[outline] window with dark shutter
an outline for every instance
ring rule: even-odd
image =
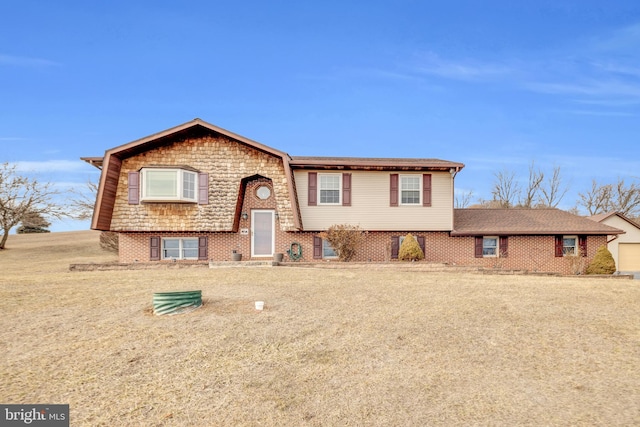
[[[563,257],[563,236],[555,236],[555,257]]]
[[[351,206],[351,183],[352,173],[343,173],[342,178],[342,206]]]
[[[160,237],[150,237],[150,259],[151,261],[155,261],[160,260],[160,244],[161,240]]]
[[[319,236],[314,236],[313,241],[313,258],[316,259],[322,259],[322,240]]]
[[[397,174],[390,174],[390,206],[394,207],[398,206],[399,186],[399,175]]]
[[[417,238],[416,239],[422,251],[426,258],[425,240],[425,237],[423,236],[417,236]]]
[[[139,198],[140,176],[140,172],[128,172],[128,204],[139,204]]]
[[[391,239],[391,259],[398,259],[400,243],[400,237],[398,236],[392,236]]]
[[[206,237],[199,237],[198,240],[198,260],[207,260],[208,258],[208,238]]]
[[[483,236],[476,236],[475,239],[475,249],[474,253],[476,258],[482,258],[483,256]]]
[[[423,174],[423,206],[427,207],[431,207],[432,191],[432,175],[430,174]]]
[[[308,206],[317,206],[317,172],[308,172]]]
[[[580,251],[580,253],[582,257],[586,257],[587,255],[587,236],[581,235],[582,236],[578,236],[578,243]]]
[[[506,236],[500,236],[499,239],[499,256],[504,258],[508,257],[508,237]]]
[[[204,205],[208,204],[209,188],[209,173],[198,173],[198,204],[202,204]]]

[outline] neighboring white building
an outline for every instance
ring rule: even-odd
[[[609,236],[608,241],[608,249],[611,252],[616,263],[616,269],[621,272],[640,272],[640,225],[620,213],[612,212],[613,213],[602,214],[591,216],[590,219],[625,231],[625,233],[617,236]]]

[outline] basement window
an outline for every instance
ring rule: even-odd
[[[197,193],[196,189],[197,181],[197,173],[183,169],[177,168],[143,168],[141,171],[141,185],[142,189],[141,200],[151,202],[197,202]]]
[[[198,238],[166,239],[162,239],[162,259],[198,259]]]

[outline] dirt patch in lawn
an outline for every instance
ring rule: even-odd
[[[68,272],[69,263],[112,262],[114,257],[99,250],[97,233],[85,232],[33,236],[11,236],[8,250],[0,252],[0,342],[4,348],[0,400],[5,403],[70,403],[72,424],[82,426],[144,425],[173,426],[232,425],[636,425],[640,423],[640,288],[637,281],[403,271],[394,269],[242,268]],[[173,316],[150,315],[153,292],[202,289],[204,305],[191,313]],[[254,310],[255,300],[265,301],[264,311]]]

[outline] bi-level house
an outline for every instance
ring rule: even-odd
[[[355,261],[379,262],[397,258],[399,245],[407,233],[414,235],[424,250],[426,261],[568,273],[571,268],[565,257],[579,252],[588,261],[600,245],[606,244],[608,235],[621,234],[621,230],[555,209],[529,210],[454,209],[454,179],[465,165],[457,162],[425,158],[400,159],[388,158],[296,157],[200,120],[200,118],[106,151],[104,156],[82,158],[102,170],[91,229],[119,232],[120,262],[231,260],[233,253],[242,254],[243,260],[272,258],[276,253],[288,253],[305,261],[331,260],[336,256],[330,245],[317,234],[335,224],[357,225],[368,233]]]

